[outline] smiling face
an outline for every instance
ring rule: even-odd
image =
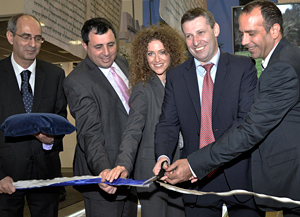
[[[24,41],[20,36],[26,34],[32,37],[39,36],[42,34],[40,25],[37,20],[36,20],[32,17],[24,15],[19,18],[16,25],[16,30],[15,34],[9,31],[6,33],[9,43],[13,45],[13,55],[15,60],[18,64],[24,68],[28,68],[33,62],[39,52],[41,47],[41,43],[37,43],[33,37],[29,42]]]
[[[82,43],[83,46],[92,62],[96,64],[98,67],[105,68],[110,68],[113,63],[116,57],[117,53],[116,39],[112,31],[112,30],[109,29],[106,33],[101,35],[99,34],[95,34],[96,30],[92,30],[89,34],[89,40],[88,45],[83,42]]]
[[[265,59],[269,53],[281,38],[279,32],[280,32],[280,28],[278,24],[274,24],[271,28],[269,32],[266,31],[263,25],[264,20],[262,16],[259,8],[255,8],[249,13],[242,13],[239,18],[239,30],[242,36],[242,43],[248,50],[253,58],[261,58]]]
[[[216,22],[213,29],[206,21],[205,17],[200,16],[190,21],[187,21],[182,24],[182,28],[185,38],[188,49],[193,56],[200,62],[203,64],[205,64],[211,60],[216,54],[218,50],[218,45],[217,38],[220,32],[219,27]]]
[[[154,40],[149,43],[148,42],[147,55],[147,60],[150,67],[157,75],[165,75],[165,74],[167,70],[170,65],[170,56],[166,51],[164,46],[161,41],[157,40]]]

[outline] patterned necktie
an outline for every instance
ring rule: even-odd
[[[209,144],[215,141],[212,129],[212,108],[213,88],[214,85],[210,74],[210,71],[214,64],[210,63],[211,64],[202,65],[203,69],[204,67],[206,71],[203,82],[202,93],[201,114],[201,118],[200,139],[200,149]]]
[[[33,102],[33,98],[31,86],[30,87],[29,80],[31,72],[29,70],[25,70],[21,72],[22,81],[21,88],[21,92],[25,109],[26,113],[31,113],[32,106]]]
[[[129,108],[128,102],[129,98],[129,95],[128,88],[120,76],[115,72],[114,67],[112,67],[111,66],[110,71],[114,79],[122,94],[125,100],[128,107]]]

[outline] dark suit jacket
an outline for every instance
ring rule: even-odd
[[[75,118],[77,130],[77,143],[73,165],[74,175],[92,175],[97,176],[105,169],[113,169],[117,156],[122,134],[124,130],[128,115],[122,103],[114,89],[103,73],[100,70],[87,56],[67,77],[64,82],[64,88],[71,114]],[[116,195],[110,195],[100,189],[98,185],[86,185],[78,189],[88,197],[96,199],[106,199],[110,200],[123,198],[119,196],[122,192],[122,188],[118,188]],[[127,77],[129,73],[127,61],[122,57],[118,55],[115,61],[124,73]]]
[[[38,173],[40,179],[49,179],[61,176],[61,168],[59,156],[59,151],[62,147],[62,137],[56,137],[54,143],[52,150],[48,151],[43,150],[42,143],[32,136],[16,137],[5,137],[4,132],[0,131],[0,179],[10,175],[14,181],[31,179],[30,178],[32,163],[34,161],[37,167]],[[45,113],[54,113],[66,117],[67,113],[66,108],[66,102],[62,86],[65,75],[62,69],[49,63],[37,59],[36,68],[35,86],[32,113],[42,112]],[[25,113],[25,109],[23,103],[20,91],[12,65],[11,61],[11,57],[9,57],[0,61],[0,122],[2,123],[8,117],[15,114]]]
[[[173,150],[176,144],[178,132],[181,129],[184,141],[183,158],[199,149],[199,139],[201,116],[201,109],[198,85],[194,60],[193,58],[180,65],[170,70],[167,75],[166,88],[162,114],[156,130],[155,148],[157,157],[164,154],[170,157]],[[213,132],[216,140],[231,128],[241,123],[252,105],[254,92],[257,80],[257,73],[253,61],[249,58],[230,54],[226,52],[221,52],[214,85],[212,112]],[[243,156],[231,165],[223,167],[230,189],[244,188],[251,189],[251,181],[248,170],[249,164],[248,156]],[[195,203],[196,199],[193,195],[184,195],[184,202]],[[240,200],[244,200],[249,199],[249,197],[239,197]]]
[[[201,180],[208,172],[233,159],[245,152],[251,149],[255,149],[252,155],[252,165],[251,165],[253,188],[255,192],[278,196],[289,197],[296,200],[300,200],[300,187],[299,189],[300,166],[299,162],[300,150],[299,144],[300,138],[299,128],[300,124],[300,104],[299,100],[300,92],[299,86],[300,70],[300,50],[297,46],[290,44],[285,37],[279,43],[271,57],[268,66],[263,72],[259,79],[255,93],[254,103],[246,118],[244,123],[214,143],[188,156],[188,162]],[[282,207],[294,207],[297,205],[289,204],[279,204],[277,201],[255,198],[258,204],[262,207],[266,206],[279,209]]]
[[[164,88],[159,78],[155,74],[149,81],[144,84],[141,82],[134,86],[132,90],[129,102],[130,110],[129,118],[126,124],[126,129],[123,134],[122,143],[120,146],[120,153],[117,160],[116,165],[124,165],[130,174],[134,167],[134,179],[147,179],[153,176],[152,170],[156,161],[154,151],[154,135],[155,127],[158,122],[161,111],[161,107],[163,102],[164,92]],[[135,160],[137,163],[134,165]]]

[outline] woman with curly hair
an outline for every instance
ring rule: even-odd
[[[156,162],[154,147],[154,138],[155,126],[158,123],[164,96],[164,88],[167,70],[183,62],[187,57],[187,52],[183,38],[174,30],[168,26],[151,26],[151,27],[140,31],[135,37],[132,43],[132,49],[130,61],[130,67],[131,75],[130,79],[131,93],[129,101],[130,110],[129,116],[123,136],[118,157],[116,163],[116,167],[110,171],[104,179],[111,182],[119,177],[126,178],[133,170],[133,178],[140,180],[148,179],[153,176],[152,170]],[[137,192],[141,207],[141,217],[147,217],[157,216],[166,217],[181,217],[185,216],[181,195],[167,190],[154,183],[148,188],[137,188]],[[179,147],[174,154],[174,160],[179,158]]]

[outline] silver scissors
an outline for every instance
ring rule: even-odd
[[[168,167],[169,165],[169,164],[167,160],[163,161],[161,164],[161,168],[158,174],[159,175],[156,175],[147,180],[143,183],[144,185],[147,184],[151,183],[160,179],[164,176],[166,171],[163,167],[165,166],[165,163]]]

